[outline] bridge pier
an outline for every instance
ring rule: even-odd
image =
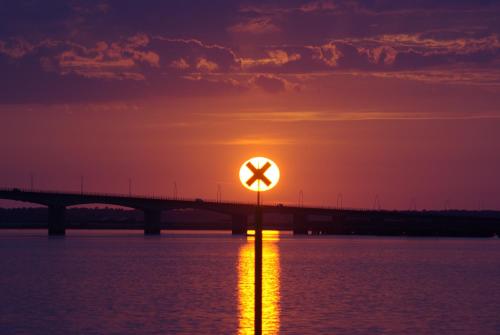
[[[147,235],[160,235],[161,233],[161,226],[160,228],[161,220],[161,210],[144,210],[144,234]]]
[[[66,209],[65,206],[48,206],[48,236],[65,236],[65,213]]]
[[[326,233],[329,234],[337,234],[341,235],[350,234],[351,230],[349,226],[346,221],[346,217],[345,214],[339,213],[335,213],[331,218],[331,225],[329,225]]]
[[[247,233],[248,218],[247,215],[241,214],[233,214],[232,217],[232,234],[235,235],[246,235]]]
[[[308,229],[307,218],[306,214],[302,213],[294,213],[293,216],[293,222],[292,220],[293,228],[293,234],[296,235],[307,235],[308,233]]]

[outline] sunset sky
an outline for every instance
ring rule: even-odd
[[[407,209],[414,200],[418,209],[467,208],[500,208],[500,3],[496,1],[386,1],[382,0],[364,1],[88,1],[0,0],[0,186],[29,188],[31,172],[37,189],[80,190],[80,175],[85,177],[85,191],[96,192],[128,193],[128,178],[133,180],[133,193],[171,195],[176,181],[180,197],[215,198],[220,184],[223,200],[253,201],[255,195],[243,188],[238,179],[239,166],[251,156],[269,156],[281,167],[280,184],[263,197],[266,202],[297,203],[299,191],[303,189],[305,205],[336,205],[338,193],[342,193],[344,207],[372,207],[377,194],[383,208]]]

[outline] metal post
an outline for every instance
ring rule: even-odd
[[[337,197],[337,209],[343,209],[343,194],[341,193],[339,193]]]
[[[260,184],[257,193],[257,203],[255,215],[255,327],[254,327],[256,335],[260,335],[262,332],[262,251],[262,210],[260,202]],[[260,183],[260,179],[258,182]]]
[[[378,193],[375,197],[373,206],[373,210],[381,210],[380,199]]]

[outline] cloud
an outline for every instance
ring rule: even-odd
[[[256,121],[275,122],[279,123],[284,122],[322,122],[339,122],[362,121],[394,121],[417,120],[463,120],[486,119],[500,119],[500,114],[493,112],[489,112],[452,113],[443,112],[441,113],[435,111],[431,112],[382,112],[373,110],[371,111],[312,111],[251,111],[237,112],[226,114],[222,113],[216,115],[222,118],[229,118],[244,121]]]
[[[285,91],[286,87],[285,82],[283,79],[268,75],[259,75],[254,78],[253,79],[253,83],[258,87],[269,93],[278,93],[284,91]]]
[[[291,112],[287,111],[278,111],[280,112],[272,111],[244,111],[240,112],[231,113],[231,115],[224,114],[220,114],[217,116],[224,117],[229,117],[244,121],[258,121],[281,122],[292,122],[315,121],[325,121],[330,120],[331,116],[330,113],[315,112],[295,111]]]
[[[0,40],[0,55],[2,54],[8,57],[15,59],[19,59],[33,53],[42,48],[52,48],[60,44],[61,42],[49,39],[44,39],[37,43],[34,43],[20,37],[15,37],[5,40]]]
[[[340,74],[354,76],[367,76],[439,84],[477,85],[497,88],[499,81],[500,40],[497,33],[488,23],[492,16],[485,8],[493,8],[490,12],[498,14],[498,8],[475,7],[469,4],[441,5],[425,1],[420,8],[407,2],[388,6],[381,2],[341,1],[299,1],[288,6],[257,3],[242,7],[237,4],[224,5],[225,12],[211,21],[217,28],[194,24],[192,30],[169,28],[169,36],[159,35],[166,30],[155,22],[134,22],[113,16],[119,11],[124,15],[125,9],[113,2],[100,8],[101,1],[89,3],[77,1],[62,6],[58,12],[52,3],[43,14],[53,13],[53,18],[42,18],[43,31],[33,34],[34,29],[30,19],[37,8],[11,3],[0,15],[0,30],[0,84],[2,101],[22,100],[23,95],[44,100],[43,96],[11,83],[17,81],[45,87],[47,96],[58,96],[64,92],[73,97],[92,91],[97,96],[106,95],[97,91],[109,82],[115,86],[119,81],[122,89],[142,95],[187,92],[240,92],[244,90],[258,89],[269,93],[292,92],[315,84],[310,78]],[[398,23],[398,34],[390,25],[384,14],[398,12],[405,17],[390,19]],[[432,13],[433,8],[441,14],[416,22],[422,13]],[[85,15],[86,25],[72,25],[67,22]],[[369,17],[345,16],[349,13],[380,13]],[[468,13],[485,12],[485,22],[480,18],[471,18]],[[19,13],[21,20],[9,20],[6,13]],[[453,18],[441,16],[443,12],[463,13]],[[161,11],[172,7],[181,14],[181,9],[173,5],[161,5]],[[136,10],[151,11],[151,7],[144,5]],[[116,29],[108,29],[111,23],[119,23]],[[236,36],[227,32],[257,35]],[[130,22],[130,26],[121,26],[122,22]],[[353,19],[347,25],[345,18]],[[69,6],[70,14],[64,14]]]
[[[475,63],[477,58],[484,62],[484,57],[496,58],[500,52],[500,40],[496,34],[480,37],[441,38],[429,37],[430,33],[418,33],[414,34],[388,34],[364,38],[350,38],[334,39],[329,43],[337,48],[331,50],[332,55],[338,54],[338,57],[333,56],[328,63],[334,65],[348,51],[354,49],[360,55],[365,56],[371,64],[395,65],[394,70],[398,69],[426,67],[430,65],[435,66],[441,63],[444,66],[454,65],[460,63]],[[323,59],[322,51],[326,48],[312,46],[319,58]],[[354,54],[346,61],[352,64]]]
[[[154,36],[149,46],[153,50],[162,56],[162,59],[169,65],[175,64],[180,65],[174,62],[182,60],[188,64],[193,64],[193,68],[204,71],[219,71],[228,72],[241,69],[241,62],[239,58],[231,48],[217,44],[209,44],[197,39],[189,39],[171,38],[160,36]],[[185,67],[184,63],[181,64]]]
[[[452,67],[452,68],[437,69],[388,71],[356,72],[351,72],[350,75],[361,76],[369,76],[383,78],[392,78],[404,80],[419,81],[428,83],[439,84],[468,85],[490,87],[500,89],[500,70],[485,69],[477,68]]]
[[[314,1],[304,4],[299,7],[300,11],[308,13],[310,12],[321,11],[333,10],[337,8],[337,6],[332,2],[334,1],[324,0],[320,0],[318,1]]]
[[[338,65],[338,61],[343,55],[343,54],[332,41],[328,43],[320,46],[311,46],[307,48],[311,49],[314,53],[313,58],[321,61],[331,67],[335,67]]]
[[[184,70],[190,68],[190,66],[184,58],[180,58],[175,60],[174,60],[170,63],[170,67],[181,70]]]
[[[270,59],[274,64],[279,65],[285,64],[291,62],[298,60],[301,58],[300,54],[296,53],[292,54],[288,54],[286,51],[282,50],[272,50],[268,52]]]
[[[196,65],[196,68],[201,71],[211,72],[215,71],[220,67],[214,62],[210,61],[205,58],[199,58]]]
[[[43,40],[39,42],[31,42],[25,39],[0,40],[0,74],[0,103],[39,102],[52,102],[97,101],[161,95],[169,94],[179,96],[190,94],[206,95],[233,94],[251,88],[247,77],[233,78],[233,73],[239,76],[241,69],[241,61],[230,48],[217,44],[208,44],[196,39],[173,39],[139,33],[115,40],[100,40],[91,45],[63,40]],[[167,72],[174,69],[181,71]]]
[[[421,1],[417,2],[413,1],[400,1],[392,3],[385,1],[342,0],[330,1],[332,0],[312,0],[304,3],[298,6],[289,0],[290,6],[271,5],[267,3],[248,4],[241,6],[239,11],[243,13],[251,13],[256,15],[279,16],[301,14],[305,16],[317,14],[338,15],[378,16],[411,16],[409,15],[427,16],[439,14],[452,14],[456,15],[463,14],[469,14],[476,15],[480,13],[486,13],[498,10],[498,4],[494,1],[483,1],[480,6],[473,1]]]
[[[257,145],[262,146],[262,145],[273,146],[290,145],[296,143],[296,141],[292,139],[288,138],[273,138],[261,136],[250,136],[246,137],[242,137],[223,140],[212,143],[218,145],[243,146],[253,146]]]
[[[393,47],[387,46],[381,46],[370,49],[371,48],[359,47],[358,52],[367,56],[370,62],[375,64],[379,64],[382,60],[383,63],[388,65],[393,64],[396,59],[398,53]]]
[[[27,41],[21,38],[16,38],[9,41],[10,42],[0,41],[0,53],[8,56],[9,57],[17,59],[17,58],[21,58],[35,49],[35,46]]]
[[[500,42],[498,36],[494,34],[487,36],[477,38],[469,37],[465,37],[450,39],[439,39],[431,37],[427,37],[421,32],[416,34],[388,34],[366,39],[353,39],[351,43],[366,43],[377,44],[390,47],[401,52],[414,52],[425,56],[453,54],[458,55],[468,55],[485,51],[496,51],[500,49]]]
[[[186,90],[186,94],[192,95],[196,92],[196,88],[204,90],[203,94],[213,95],[214,94],[226,94],[239,93],[246,91],[250,88],[248,82],[240,78],[235,78],[229,74],[213,72],[198,72],[194,73],[187,73],[178,78],[188,82],[188,85],[183,85]]]
[[[279,77],[275,75],[264,74],[260,74],[250,79],[250,83],[268,93],[278,93],[283,92],[287,90],[299,90],[300,86],[289,81],[283,78]]]
[[[144,34],[136,34],[124,40],[109,43],[105,41],[96,42],[95,46],[91,47],[69,41],[45,39],[37,43],[32,43],[20,38],[12,39],[10,43],[0,40],[0,53],[19,61],[29,55],[39,57],[38,64],[43,71],[57,73],[61,75],[67,75],[72,74],[87,78],[93,78],[127,80],[144,80],[145,76],[142,72],[141,66],[159,67],[159,54],[145,49],[149,43],[149,37]]]
[[[76,2],[70,3],[69,5],[74,12],[80,14],[86,14],[84,15],[99,13],[105,13],[109,12],[110,8],[111,8],[109,4],[105,2],[91,3],[90,1],[86,3],[84,2],[80,3]]]
[[[338,1],[334,2],[330,0],[317,0],[306,2],[300,5],[286,6],[271,5],[267,4],[261,5],[262,4],[247,5],[240,7],[240,12],[245,13],[250,13],[260,15],[274,16],[299,13],[304,14],[311,14],[317,12],[328,12],[348,8],[357,7],[354,1]]]
[[[227,31],[234,33],[248,33],[253,34],[274,33],[282,30],[274,23],[270,17],[256,17],[258,18],[253,18],[243,22],[238,23],[229,27]]]
[[[158,67],[160,58],[158,54],[154,52],[140,49],[148,45],[149,39],[145,34],[138,34],[129,38],[124,42],[114,42],[110,44],[103,41],[97,43],[95,47],[89,48],[79,45],[75,45],[69,50],[63,52],[56,57],[58,62],[58,68],[61,74],[66,75],[72,73],[88,78],[121,79],[144,80],[146,76],[137,68],[141,64],[145,64],[154,67]]]
[[[290,53],[290,54],[286,51],[279,49],[274,50],[270,50],[266,52],[268,57],[255,59],[249,58],[242,58],[241,61],[243,67],[246,68],[259,66],[270,65],[280,66],[301,59],[301,55],[298,53]]]

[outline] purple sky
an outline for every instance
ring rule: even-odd
[[[266,201],[296,203],[300,189],[304,192],[304,204],[335,205],[339,193],[343,194],[344,206],[371,207],[377,194],[383,207],[407,209],[414,198],[418,208],[444,208],[446,201],[451,208],[500,208],[500,3],[496,1],[160,1],[0,1],[0,184],[9,187],[28,187],[33,173],[37,189],[80,190],[80,176],[84,174],[86,191],[127,193],[129,177],[136,193],[171,195],[176,181],[181,196],[216,198],[217,185],[221,185],[223,200],[250,200],[254,197],[238,183],[239,165],[252,155],[267,155],[279,164],[283,173],[279,186],[264,197]]]

